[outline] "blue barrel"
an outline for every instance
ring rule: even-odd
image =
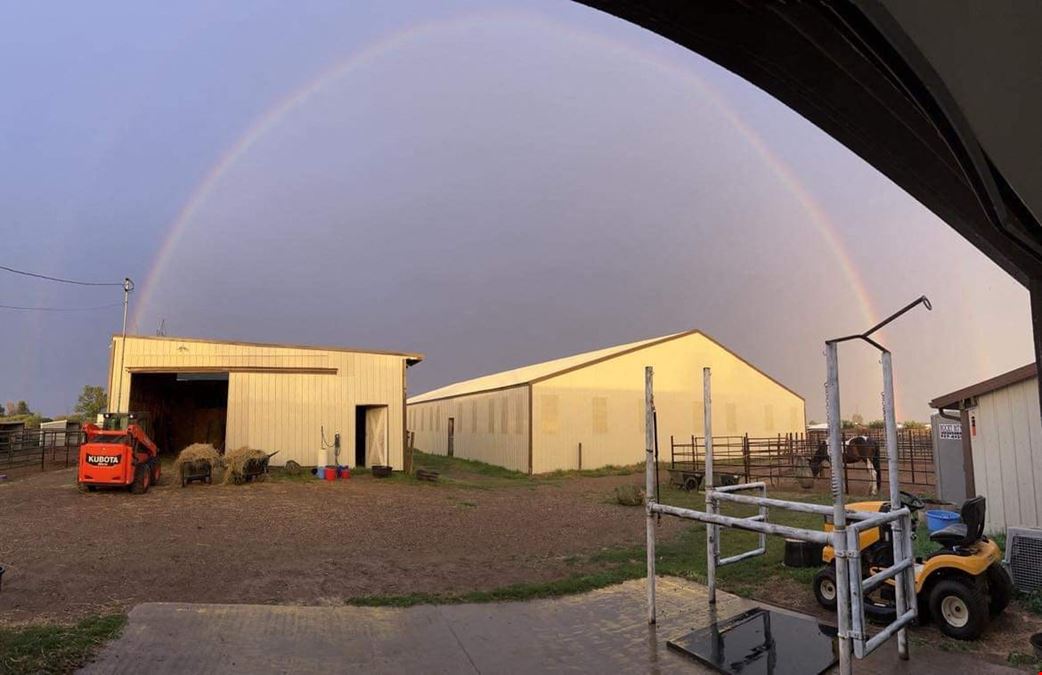
[[[316,478],[319,480],[324,480],[325,474],[325,468],[323,467],[317,467],[316,472]]]
[[[958,513],[944,510],[930,510],[926,512],[927,520],[927,527],[929,532],[933,533],[959,521],[960,517]]]

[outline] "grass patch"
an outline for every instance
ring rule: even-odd
[[[1039,669],[1042,673],[1042,660],[1040,660],[1032,654],[1016,651],[1011,651],[1007,657],[1007,663],[1016,667],[1022,667],[1031,666],[1026,670],[1032,670]]]
[[[475,591],[459,594],[439,594],[419,593],[404,595],[360,596],[346,600],[346,604],[357,606],[376,607],[408,607],[424,604],[449,604],[518,601],[556,597],[587,592],[635,578],[621,571],[606,570],[587,574],[577,574],[561,579],[548,582],[528,584],[515,584],[487,591]]]
[[[269,467],[268,474],[266,480],[278,482],[297,482],[301,483],[308,482],[313,482],[317,480],[315,475],[311,473],[311,469],[303,466],[298,473],[290,473],[286,471],[284,467]]]
[[[554,479],[588,477],[595,477],[618,476],[639,474],[643,474],[645,469],[643,463],[638,464],[618,466],[619,465],[610,465],[594,469],[582,470],[559,470],[535,476],[536,479]]]
[[[11,675],[32,674],[54,674],[71,672],[85,663],[101,645],[119,635],[126,623],[126,615],[113,614],[91,617],[74,624],[51,624],[35,625],[13,628],[0,628],[0,672]]]
[[[528,474],[498,466],[478,461],[425,453],[415,449],[413,462],[415,467],[433,470],[445,475],[460,474],[473,474],[493,478],[516,480],[530,480]]]
[[[1042,591],[1037,590],[1030,593],[1023,593],[1019,595],[1019,601],[1023,608],[1032,613],[1037,615],[1042,616]]]
[[[646,577],[645,550],[643,546],[605,549],[588,555],[572,555],[565,559],[566,564],[577,569],[573,574],[558,580],[529,584],[517,584],[486,591],[477,591],[459,594],[426,594],[362,596],[348,599],[347,604],[361,606],[407,607],[422,604],[480,603],[548,598],[587,592],[633,579]],[[784,543],[781,537],[768,537],[767,554],[740,564],[718,569],[718,578],[723,589],[739,595],[752,596],[772,577],[785,576],[806,585],[807,593],[811,593],[810,582],[817,569],[791,569],[783,566]],[[696,524],[688,527],[671,539],[660,539],[656,549],[656,568],[658,574],[705,582],[707,550],[704,525]],[[726,529],[721,540],[722,555],[730,555],[756,547],[758,534]],[[776,510],[772,514],[772,522],[807,528],[820,528],[823,523],[821,516]],[[662,498],[668,503],[687,507],[705,503],[702,493],[690,493],[662,486]],[[727,515],[744,516],[756,514],[756,507],[726,503],[722,509]],[[816,496],[806,501],[828,498]]]

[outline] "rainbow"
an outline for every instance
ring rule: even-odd
[[[611,50],[666,72],[694,86],[740,134],[769,167],[806,213],[811,223],[834,255],[854,295],[866,326],[874,324],[879,316],[864,282],[846,249],[836,227],[825,210],[802,183],[788,164],[773,152],[761,136],[749,126],[725,99],[698,75],[664,58],[647,53],[624,43],[558,23],[538,14],[511,10],[471,14],[417,24],[374,40],[341,61],[324,70],[261,114],[231,146],[226,149],[197,185],[168,228],[168,235],[159,248],[144,284],[133,317],[136,326],[170,263],[173,251],[221,179],[267,134],[283,122],[290,113],[338,80],[419,39],[450,31],[479,27],[492,21],[525,22],[546,30],[562,33],[571,40],[581,40],[600,49]]]

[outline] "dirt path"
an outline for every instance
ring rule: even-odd
[[[336,483],[273,481],[245,486],[194,486],[184,489],[165,482],[141,497],[121,492],[78,493],[73,470],[49,473],[0,485],[0,563],[7,567],[0,596],[0,624],[71,619],[147,601],[331,604],[360,595],[463,592],[566,577],[574,571],[564,559],[608,547],[641,545],[644,534],[643,510],[610,504],[607,499],[616,485],[640,481],[634,476],[582,478],[532,483],[517,480],[517,487],[490,489],[379,480],[364,476]],[[667,537],[682,525],[668,521],[662,533]]]

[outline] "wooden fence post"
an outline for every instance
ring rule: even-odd
[[[743,443],[742,447],[744,467],[745,477],[745,482],[750,482],[750,454],[748,433],[745,433],[743,437]]]

